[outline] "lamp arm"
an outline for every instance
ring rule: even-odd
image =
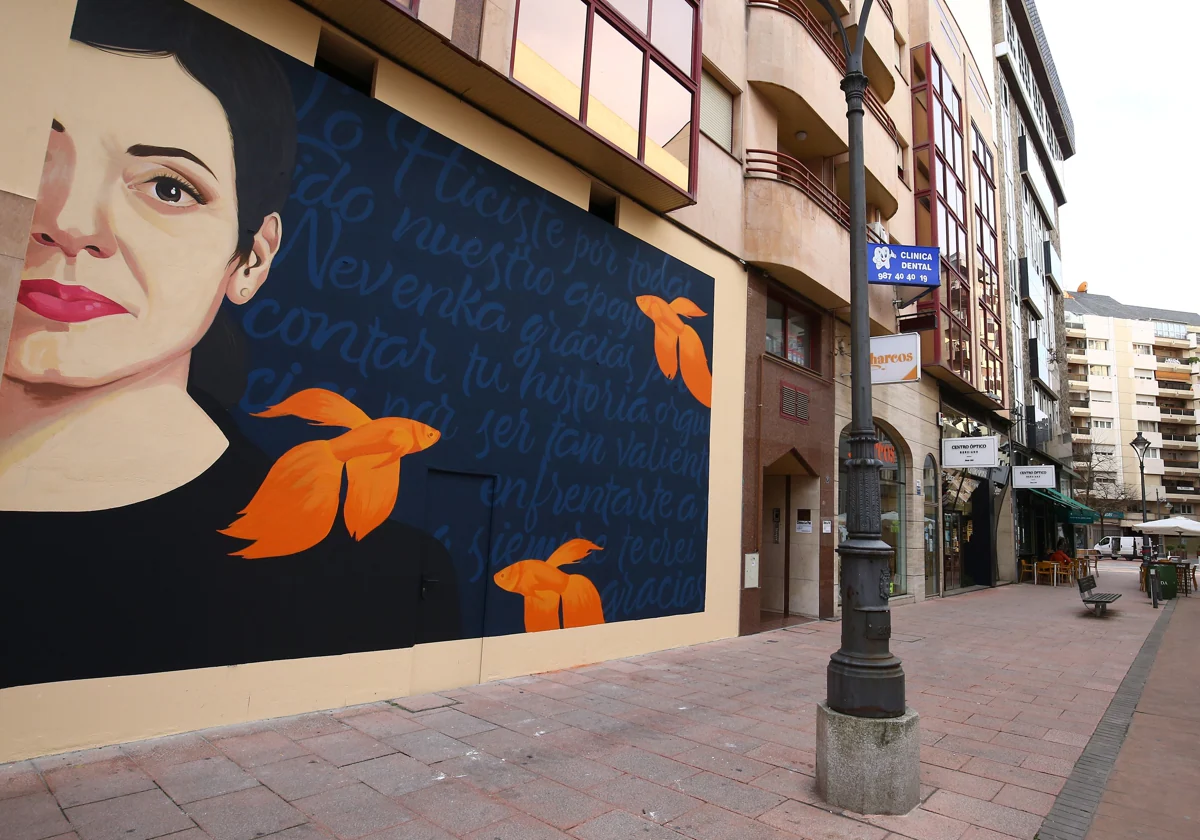
[[[845,28],[837,11],[833,8],[831,0],[819,0],[822,6],[829,14],[836,26],[842,40],[844,51],[844,55],[847,61],[848,65],[853,54]],[[867,9],[873,0],[866,0]]]

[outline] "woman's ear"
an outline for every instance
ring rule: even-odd
[[[231,270],[225,291],[226,296],[232,303],[240,305],[252,299],[267,278],[272,262],[280,247],[282,239],[282,222],[279,213],[272,213],[264,218],[262,224],[253,239],[250,257],[244,265],[239,265]]]

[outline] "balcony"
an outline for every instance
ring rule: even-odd
[[[1084,338],[1086,335],[1086,331],[1083,325],[1077,325],[1070,323],[1066,324],[1065,333],[1068,338]]]
[[[1163,489],[1167,499],[1174,501],[1175,500],[1191,501],[1196,497],[1200,496],[1200,487],[1192,484],[1188,484],[1174,485],[1164,484]]]
[[[816,14],[800,0],[748,0],[747,78],[774,107],[778,115],[778,135],[790,140],[802,131],[805,138],[783,150],[805,160],[834,158],[839,192],[848,197],[848,144],[845,97],[839,86],[846,67],[839,42],[831,37]],[[898,174],[895,156],[900,134],[876,92],[869,87],[865,100],[864,145],[868,202],[878,208],[889,219],[899,210],[900,197],[909,195]]]
[[[1076,417],[1091,417],[1091,401],[1085,400],[1070,399],[1069,404],[1069,408],[1071,416]]]
[[[1081,379],[1073,378],[1073,374],[1068,374],[1068,386],[1071,391],[1088,391],[1089,387],[1086,379]]]
[[[1161,335],[1156,331],[1152,344],[1156,347],[1187,349],[1191,347],[1191,343],[1186,336],[1180,338],[1177,334],[1173,335]]]
[[[1196,423],[1196,413],[1195,409],[1190,409],[1171,407],[1165,407],[1159,406],[1160,414],[1164,419],[1171,418],[1176,422],[1187,423]]]
[[[1197,449],[1197,436],[1180,434],[1168,433],[1162,433],[1163,444],[1163,448],[1170,449],[1188,449],[1192,450]]]
[[[1200,475],[1200,462],[1164,458],[1164,475]]]
[[[1090,428],[1072,427],[1071,432],[1073,443],[1088,442],[1092,441],[1092,431]]]

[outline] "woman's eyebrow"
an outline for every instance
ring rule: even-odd
[[[139,157],[180,157],[191,161],[201,166],[216,178],[215,173],[200,159],[186,150],[178,148],[139,144],[135,144],[127,149],[128,154]]]

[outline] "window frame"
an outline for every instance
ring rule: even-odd
[[[766,349],[766,333],[765,329],[766,317],[764,312],[764,338],[763,353],[770,358],[790,365],[817,376],[823,376],[820,361],[820,351],[824,330],[822,319],[823,313],[816,307],[771,287],[765,295],[768,306],[772,300],[784,307],[782,339],[783,354],[776,354]],[[790,310],[800,311],[808,316],[812,325],[809,358],[811,365],[802,364],[787,358],[789,314]]]
[[[515,0],[508,78],[510,82],[586,131],[594,138],[633,161],[654,177],[676,190],[681,186],[645,162],[646,133],[650,68],[652,61],[690,94],[692,100],[689,147],[688,185],[685,194],[694,200],[697,191],[700,105],[702,66],[702,32],[703,0],[681,0],[690,6],[693,14],[692,23],[691,77],[685,73],[664,53],[651,43],[650,31],[643,33],[606,0],[573,0],[585,5],[585,20],[579,113],[577,117],[565,111],[514,76],[522,0]],[[597,14],[643,53],[642,62],[637,156],[632,155],[589,125],[587,119],[592,57],[594,21]],[[653,30],[653,8],[656,0],[647,0],[647,30]]]

